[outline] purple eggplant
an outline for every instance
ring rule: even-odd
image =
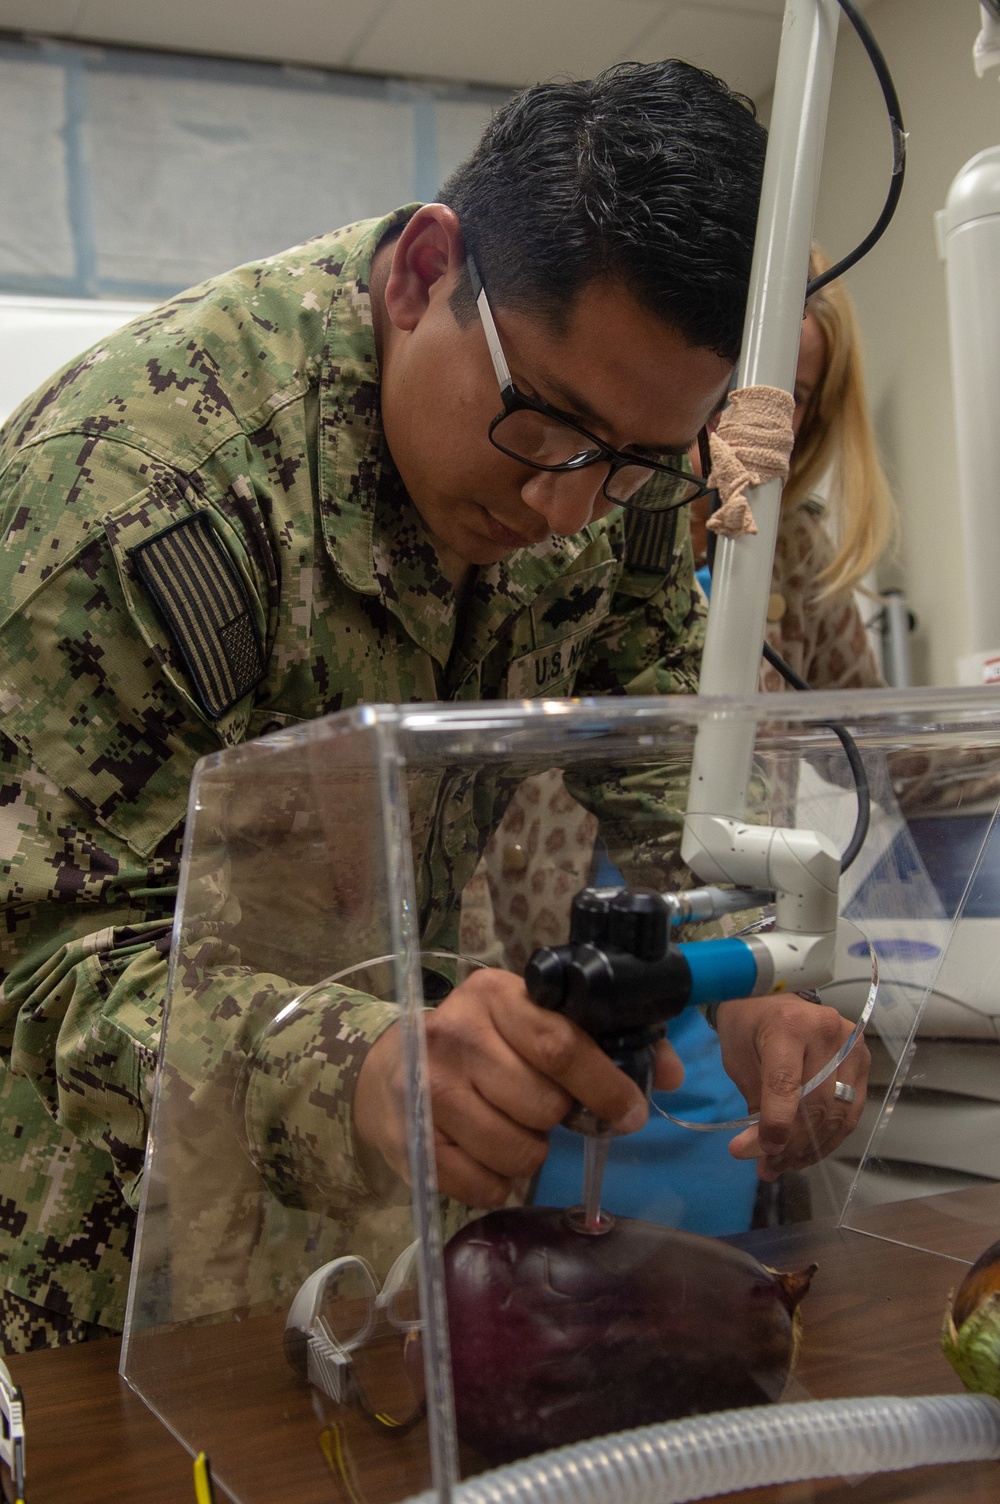
[[[702,1412],[778,1400],[789,1375],[797,1348],[798,1306],[816,1266],[795,1275],[777,1274],[725,1242],[623,1217],[603,1236],[580,1235],[561,1210],[535,1207],[496,1211],[464,1227],[445,1248],[446,1285],[459,1438],[493,1464],[605,1433]]]

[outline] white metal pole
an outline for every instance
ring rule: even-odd
[[[786,0],[742,352],[736,385],[763,384],[793,390],[840,9],[837,0]],[[751,502],[759,534],[720,541],[717,551],[699,692],[706,695],[751,695],[757,690],[782,486],[775,482],[753,490]],[[703,725],[696,740],[688,813],[710,813],[741,817],[745,812],[754,737],[754,728]],[[685,838],[684,856],[697,872],[695,843]]]

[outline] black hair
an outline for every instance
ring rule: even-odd
[[[570,305],[580,289],[599,276],[619,281],[638,301],[696,345],[733,360],[739,355],[766,141],[752,102],[709,73],[680,60],[650,64],[622,63],[588,81],[547,83],[522,91],[496,113],[472,156],[452,174],[438,197],[455,210],[492,302],[545,317],[552,325],[564,327]],[[474,313],[470,287],[466,280],[456,291],[453,308],[463,322]]]

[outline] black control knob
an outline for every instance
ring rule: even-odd
[[[565,1011],[567,974],[565,956],[566,948],[542,947],[534,951],[525,968],[524,981],[529,995],[538,1005],[551,1011]]]
[[[584,888],[574,897],[571,908],[570,944],[601,944],[607,936],[609,911],[612,900],[616,895],[615,889]]]
[[[609,904],[607,927],[607,942],[644,962],[660,961],[667,948],[669,926],[666,910],[658,894],[633,892],[626,889],[619,892]]]

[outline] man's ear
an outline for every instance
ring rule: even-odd
[[[391,321],[398,329],[408,331],[414,328],[434,297],[450,296],[465,266],[465,250],[458,217],[451,208],[443,204],[433,203],[421,207],[406,225],[395,244],[384,296],[386,310]]]

